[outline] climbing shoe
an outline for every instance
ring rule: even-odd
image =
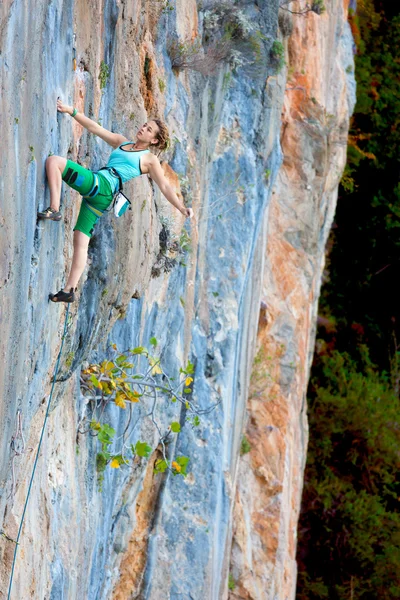
[[[61,290],[55,294],[49,294],[49,299],[53,302],[63,302],[70,303],[75,301],[75,296],[74,292],[78,289],[76,288],[70,288],[70,292],[65,292]]]
[[[48,208],[41,212],[37,213],[39,218],[52,220],[57,221],[61,220],[62,216],[60,212],[50,207],[48,207]]]

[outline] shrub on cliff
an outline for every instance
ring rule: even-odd
[[[400,522],[399,503],[400,493],[399,456],[400,438],[400,404],[398,396],[393,392],[388,375],[379,373],[370,362],[367,349],[361,348],[362,364],[354,362],[348,355],[334,351],[331,356],[322,356],[318,371],[312,380],[309,407],[310,438],[299,532],[298,560],[299,568],[297,600],[315,600],[325,598],[332,600],[363,600],[400,598]]]
[[[155,457],[154,468],[155,473],[163,473],[167,470],[174,475],[186,476],[189,457],[177,455],[174,460],[168,457],[167,447],[173,434],[181,432],[181,424],[177,421],[173,421],[162,431],[160,415],[160,405],[166,410],[169,403],[181,405],[185,410],[186,422],[194,428],[200,425],[200,416],[211,412],[219,403],[212,405],[207,409],[198,409],[191,398],[193,390],[190,386],[194,380],[194,365],[189,361],[185,368],[180,367],[178,381],[164,372],[160,359],[152,356],[147,348],[140,346],[119,353],[115,344],[110,344],[111,357],[100,364],[90,364],[81,372],[81,387],[88,409],[88,415],[83,416],[78,428],[79,434],[88,434],[97,438],[100,445],[96,458],[99,488],[102,489],[104,473],[108,465],[115,469],[131,465],[140,458],[148,458],[153,451],[147,443],[136,439],[136,429],[143,420],[148,420],[159,436]],[[122,434],[115,438],[116,430],[103,420],[108,410],[113,404],[125,412],[126,416]],[[155,352],[158,342],[154,337],[149,340]],[[143,405],[134,411],[134,406],[139,403]]]
[[[238,4],[224,1],[217,4],[211,3],[203,5],[201,9],[203,14],[203,32],[202,39],[184,41],[174,40],[169,44],[168,51],[173,69],[190,69],[198,71],[206,76],[213,74],[221,64],[227,64],[233,70],[246,66],[246,72],[251,76],[259,76],[267,64],[267,54],[264,47],[267,40],[258,27]]]

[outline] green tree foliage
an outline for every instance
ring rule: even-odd
[[[350,11],[350,22],[358,47],[356,57],[357,103],[351,125],[348,149],[348,160],[340,191],[335,221],[330,240],[331,248],[327,272],[328,279],[321,296],[321,311],[327,315],[333,314],[337,321],[336,347],[351,352],[360,335],[370,348],[371,356],[383,368],[388,369],[389,348],[394,335],[400,339],[400,302],[393,283],[400,277],[400,186],[399,182],[400,164],[400,20],[398,5],[369,0],[359,0],[356,15]]]
[[[357,0],[357,14],[350,11],[349,20],[357,47],[356,63],[357,103],[350,130],[347,164],[342,181],[334,226],[329,242],[329,253],[320,303],[320,314],[326,318],[324,326],[319,329],[309,394],[310,438],[298,538],[298,600],[386,600],[400,598],[400,492],[399,469],[400,416],[399,405],[400,377],[400,304],[397,292],[400,269],[400,131],[400,5],[386,0]]]
[[[398,397],[392,390],[388,377],[381,375],[372,365],[364,348],[363,368],[348,355],[334,351],[331,356],[322,357],[316,378],[312,379],[309,416],[310,430],[309,456],[306,470],[302,514],[299,526],[301,540],[298,554],[299,574],[297,599],[302,600],[315,600],[325,598],[332,600],[367,600],[400,598],[400,520],[399,507],[400,495],[399,456],[400,440],[400,403]]]

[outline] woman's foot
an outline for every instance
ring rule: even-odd
[[[49,294],[49,299],[53,302],[63,302],[70,303],[75,301],[75,296],[74,292],[78,289],[76,288],[70,288],[70,292],[66,292],[63,290],[61,290],[55,294]]]
[[[39,218],[52,220],[57,221],[61,220],[62,216],[60,212],[50,207],[41,212],[38,212],[37,214]]]

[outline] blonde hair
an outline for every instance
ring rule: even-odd
[[[158,128],[158,133],[154,136],[157,137],[158,143],[153,146],[161,152],[165,150],[169,147],[170,143],[170,139],[169,134],[167,127],[164,122],[158,119],[152,119],[156,124]]]

